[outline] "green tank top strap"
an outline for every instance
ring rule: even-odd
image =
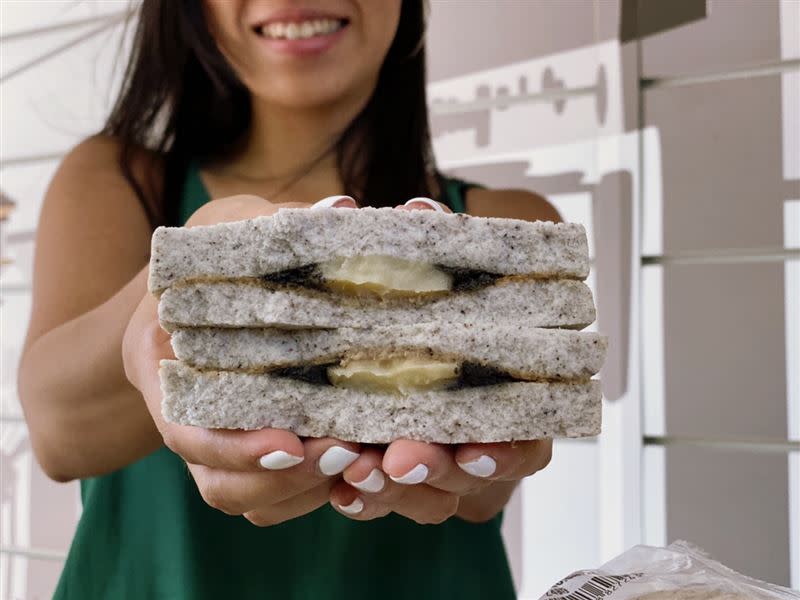
[[[181,224],[185,223],[194,212],[211,200],[210,196],[201,178],[199,165],[195,161],[191,161],[188,167],[182,195],[179,208],[179,216]]]
[[[440,190],[440,196],[439,201],[449,206],[454,213],[466,213],[466,194],[469,189],[479,185],[459,179],[449,177],[437,171],[436,177]]]

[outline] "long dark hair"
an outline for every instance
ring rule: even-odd
[[[144,206],[151,223],[177,225],[179,200],[187,167],[193,159],[201,163],[224,155],[241,139],[251,122],[249,93],[219,51],[207,27],[201,0],[143,0],[120,95],[102,131],[121,142],[120,168]],[[433,167],[425,89],[425,0],[403,0],[398,30],[382,67],[373,96],[336,144],[338,167],[347,193],[356,194],[362,204],[385,207],[415,196],[431,196],[430,179]],[[144,182],[133,177],[133,159],[139,146],[153,150],[164,160],[158,181]]]

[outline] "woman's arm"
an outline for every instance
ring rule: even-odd
[[[561,218],[557,210],[543,196],[524,190],[493,190],[473,188],[467,192],[465,200],[466,210],[470,215],[482,217],[498,217],[513,218],[533,221],[540,220],[544,221],[561,222]]]
[[[31,318],[18,374],[18,389],[35,455],[48,476],[59,481],[102,474],[120,467],[156,449],[162,441],[139,393],[126,379],[121,356],[122,339],[129,320],[145,293],[151,231],[142,206],[118,167],[118,144],[109,138],[95,137],[80,144],[64,160],[51,183],[43,203],[37,235],[33,282],[33,300]],[[143,152],[136,162],[136,175],[144,177],[150,160]]]

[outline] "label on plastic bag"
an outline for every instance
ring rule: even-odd
[[[635,573],[620,575],[599,574],[591,571],[579,571],[558,582],[544,595],[543,600],[596,600],[607,598],[626,583],[642,577],[642,573]]]

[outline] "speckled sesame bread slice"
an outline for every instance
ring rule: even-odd
[[[556,329],[524,328],[512,325],[465,324],[454,326],[437,323],[401,327],[378,327],[366,329],[306,330],[192,328],[175,331],[172,336],[172,346],[177,358],[193,366],[204,369],[263,371],[273,368],[303,364],[323,364],[345,360],[376,359],[407,356],[472,363],[510,373],[519,379],[534,380],[586,380],[596,374],[602,366],[606,351],[606,338],[598,333]]]
[[[156,295],[175,283],[195,279],[212,280],[249,277],[258,278],[268,274],[315,264],[337,257],[384,255],[448,267],[470,269],[499,274],[522,274],[543,277],[585,279],[589,269],[587,241],[583,225],[569,223],[531,222],[515,219],[474,217],[462,214],[446,214],[435,211],[399,211],[389,208],[335,209],[281,209],[273,216],[207,226],[184,228],[160,227],[153,233],[148,287]]]
[[[159,316],[162,326],[169,331],[182,326],[318,328],[386,326],[436,322],[452,325],[483,322],[515,324],[521,327],[559,327],[581,329],[595,321],[595,310],[591,290],[584,282],[572,280],[510,280],[474,291],[427,299],[381,301],[370,297],[343,297],[330,293],[274,288],[264,285],[228,282],[196,283],[177,285],[164,290],[159,303]]]
[[[431,391],[408,395],[373,393],[313,384],[265,374],[251,374],[226,371],[200,371],[176,361],[163,360],[160,369],[161,384],[164,395],[162,407],[164,417],[170,422],[209,428],[254,429],[269,427],[287,429],[301,436],[320,437],[331,436],[339,439],[367,443],[385,443],[401,438],[443,443],[493,442],[561,437],[581,437],[599,434],[601,418],[601,393],[599,383],[594,380],[577,383],[551,383],[519,382],[449,391]]]

